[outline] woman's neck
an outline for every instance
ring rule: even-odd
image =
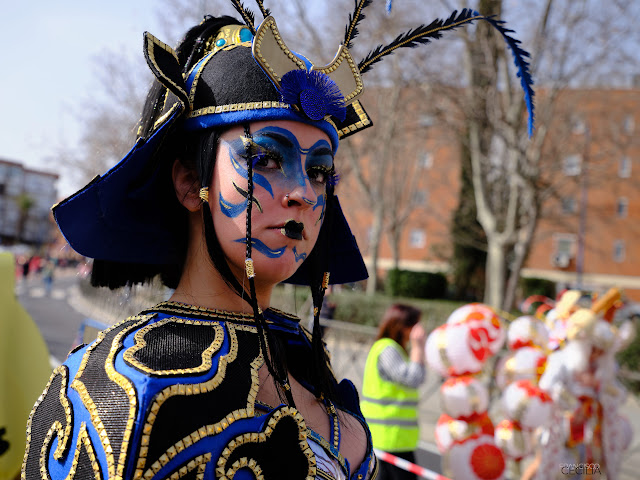
[[[195,258],[198,256],[188,255],[178,286],[169,300],[209,308],[237,312],[254,313],[247,297],[242,298],[225,280],[212,264],[209,258]],[[269,307],[273,285],[256,284],[256,295],[259,306],[263,311]],[[250,291],[248,278],[243,277],[244,271],[232,272],[246,292]]]

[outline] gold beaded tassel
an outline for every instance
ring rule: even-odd
[[[209,201],[209,188],[207,187],[202,187],[199,191],[199,199],[200,197],[203,201],[208,203]]]
[[[253,260],[251,258],[247,258],[245,261],[245,267],[247,278],[251,279],[255,277],[255,273]]]
[[[325,291],[328,288],[329,284],[329,282],[330,272],[324,272],[323,277],[322,283],[322,287]]]

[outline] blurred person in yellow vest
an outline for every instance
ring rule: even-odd
[[[415,452],[419,440],[418,417],[418,387],[425,381],[425,351],[426,333],[420,322],[421,311],[409,305],[395,304],[388,308],[382,319],[376,340],[371,348],[366,361],[364,374],[361,403],[362,411],[370,427],[374,448],[385,451],[415,464]],[[380,462],[379,479],[416,479],[416,475],[385,462]]]
[[[0,438],[0,479],[10,480],[19,477],[24,453],[25,435],[28,417],[33,405],[42,391],[42,386],[51,374],[48,349],[42,336],[35,323],[18,301],[15,295],[15,261],[12,254],[3,252],[0,255]]]

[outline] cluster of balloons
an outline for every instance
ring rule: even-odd
[[[613,479],[623,451],[629,446],[632,436],[630,422],[617,412],[626,397],[626,391],[616,377],[617,369],[613,355],[627,346],[636,334],[632,321],[614,326],[611,313],[621,293],[614,289],[594,301],[588,308],[580,308],[581,292],[569,291],[557,300],[532,298],[529,306],[521,308],[525,314],[506,324],[490,306],[479,303],[468,304],[455,310],[445,323],[432,331],[426,342],[426,359],[430,368],[446,379],[440,389],[442,414],[437,423],[435,432],[436,444],[441,454],[444,473],[454,479],[498,479],[504,476],[507,464],[517,465],[537,449],[537,479],[550,478],[557,470],[559,455],[573,440],[563,418],[571,419],[585,396],[584,371],[593,368],[593,403],[603,414],[593,416],[592,422],[599,422],[608,473]],[[498,390],[501,404],[492,405],[487,385],[493,379]],[[534,303],[540,303],[533,316],[525,313]],[[493,418],[499,415],[503,418],[495,425],[488,414],[490,408]],[[490,366],[494,366],[493,375],[488,371]]]
[[[538,386],[538,382],[545,369],[547,358],[546,349],[549,338],[548,331],[544,323],[536,317],[527,315],[516,318],[509,326],[507,336],[508,352],[496,364],[496,383],[501,392],[502,410],[506,418],[497,424],[495,433],[496,443],[507,456],[517,461],[532,453],[533,448],[532,433],[539,427],[546,427],[552,418],[553,404],[550,395]]]
[[[444,412],[437,422],[435,434],[437,447],[442,455],[442,464],[445,474],[455,479],[469,479],[494,480],[502,477],[505,469],[505,460],[501,449],[496,445],[494,424],[488,414],[489,392],[480,375],[489,359],[501,349],[505,341],[506,331],[502,321],[492,309],[480,303],[473,303],[459,308],[450,315],[446,323],[433,330],[426,341],[426,358],[428,365],[446,379],[440,390],[441,404]]]

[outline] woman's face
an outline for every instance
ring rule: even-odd
[[[246,219],[248,188],[247,156],[253,160],[253,198],[251,221],[252,252],[257,282],[278,283],[291,276],[308,256],[316,242],[324,216],[326,201],[326,187],[333,164],[333,154],[328,136],[316,127],[292,121],[255,122],[251,124],[251,139],[246,138],[242,127],[233,128],[221,135],[211,187],[210,202],[215,228],[223,250],[232,268],[239,274],[244,270],[246,246]]]

